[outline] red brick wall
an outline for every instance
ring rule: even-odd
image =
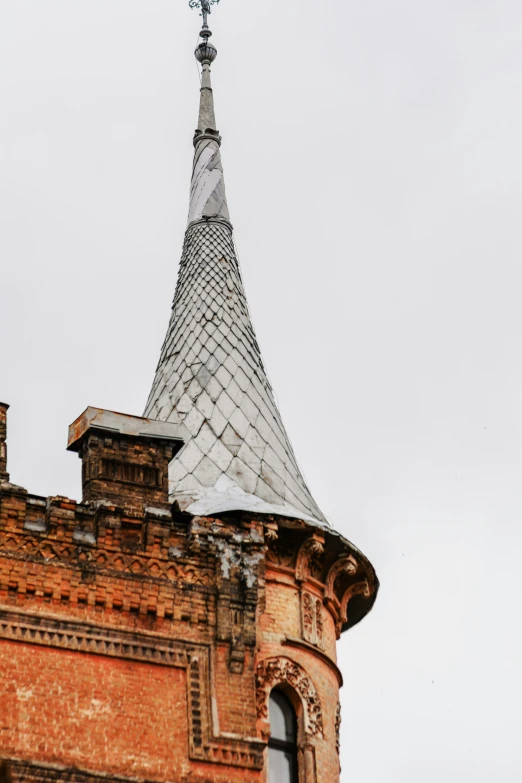
[[[186,671],[147,664],[3,641],[0,645],[0,680],[2,684],[2,710],[0,738],[0,756],[73,767],[95,772],[159,780],[227,783],[260,781],[260,774],[249,770],[225,769],[221,766],[188,762]]]
[[[212,690],[215,696],[217,719],[220,732],[235,734],[239,736],[256,736],[256,719],[254,677],[254,657],[252,653],[247,653],[244,666],[244,670],[241,675],[230,672],[228,664],[229,656],[228,645],[218,645],[215,653],[212,683]]]
[[[274,643],[278,644],[286,637],[300,638],[302,634],[301,617],[301,603],[300,586],[293,577],[274,572],[268,570],[266,589],[266,611],[261,615],[260,622],[263,642],[267,644]],[[324,652],[336,663],[336,637],[334,620],[328,610],[322,609]],[[320,594],[312,587],[308,586],[307,589],[320,598]]]
[[[284,643],[287,638],[302,639],[302,628],[300,587],[290,575],[266,569],[266,609],[260,619],[260,660],[281,657],[289,658],[300,666],[313,683],[320,701],[324,731],[314,737],[315,758],[318,782],[335,783],[339,778],[339,759],[336,746],[336,712],[339,701],[339,680],[334,669],[324,658],[328,657],[335,662],[335,629],[333,620],[327,611],[323,610],[324,630],[324,655],[319,656],[315,650],[307,647],[288,646]]]
[[[9,484],[0,484],[0,680],[3,689],[0,716],[0,754],[13,760],[14,779],[42,783],[101,783],[98,774],[176,783],[266,783],[262,756],[269,733],[265,710],[275,671],[286,672],[282,687],[292,688],[299,716],[302,783],[336,783],[338,779],[338,694],[341,677],[335,663],[336,637],[347,620],[343,612],[343,595],[365,595],[371,573],[363,562],[350,566],[351,552],[335,538],[318,547],[317,534],[270,522],[270,538],[263,523],[236,514],[225,519],[189,517],[156,509],[132,512],[113,504],[79,504],[64,498],[37,498]],[[347,567],[337,573],[337,563],[347,561]],[[313,607],[311,624],[304,609]]]
[[[182,669],[166,669],[153,665],[16,643],[3,642],[0,646],[0,679],[3,684],[3,730],[0,734],[0,754],[38,761],[75,766],[100,772],[176,780],[185,772],[188,743],[185,673]]]
[[[226,583],[216,580],[216,552],[205,543],[205,519],[194,522],[205,545],[195,552],[190,548],[191,522],[187,518],[177,523],[168,512],[149,512],[137,518],[137,541],[125,540],[124,513],[116,506],[103,506],[97,513],[64,498],[44,499],[28,497],[24,491],[4,485],[0,489],[0,682],[10,684],[4,713],[10,715],[0,735],[0,757],[86,769],[99,773],[146,777],[154,781],[228,782],[241,780],[260,783],[263,744],[248,741],[257,735],[254,675],[255,629],[244,630],[249,617],[238,568]],[[218,621],[215,602],[221,591],[240,608],[241,623],[235,628],[229,611]],[[236,652],[235,671],[231,670],[231,652],[236,634],[245,639]],[[237,536],[242,524],[237,523],[222,535]],[[155,665],[137,660],[158,655]],[[194,657],[199,661],[194,681],[191,668]],[[89,539],[77,538],[77,530],[90,532]],[[223,641],[216,645],[217,625]],[[208,521],[215,531],[217,520]]]

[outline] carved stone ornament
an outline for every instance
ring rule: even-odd
[[[336,747],[338,755],[340,754],[340,738],[341,716],[341,705],[339,702],[337,705],[335,717],[335,725]]]
[[[321,648],[321,650],[324,646],[323,631],[323,618],[322,613],[323,609],[323,605],[321,600],[305,590],[302,594],[301,604],[302,612],[302,633],[304,640]]]
[[[309,592],[304,592],[302,596],[302,613],[303,637],[305,640],[310,642],[315,641],[315,613],[314,598]]]
[[[345,592],[341,601],[341,622],[344,623],[348,622],[348,608],[350,600],[356,595],[362,595],[366,598],[371,597],[371,590],[367,580],[363,580],[352,584]]]
[[[326,583],[325,596],[333,599],[335,595],[335,584],[338,578],[343,574],[350,576],[355,575],[358,569],[358,563],[352,555],[349,555],[338,560],[330,569],[328,573]]]
[[[324,537],[318,534],[314,534],[305,540],[301,546],[298,553],[296,563],[296,579],[299,581],[304,581],[313,569],[314,564],[316,566],[315,571],[317,571],[317,560],[324,554]]]
[[[267,542],[275,541],[279,538],[278,532],[278,528],[277,523],[269,522],[264,525],[265,538]]]
[[[265,660],[258,665],[256,673],[256,704],[258,717],[268,720],[268,700],[270,692],[275,686],[286,683],[292,687],[302,699],[304,708],[304,716],[305,732],[312,735],[323,734],[323,724],[322,711],[317,692],[311,680],[305,671],[296,663],[285,657],[278,657]]]
[[[288,543],[282,543],[280,539],[269,541],[269,547],[267,551],[266,556],[268,562],[277,566],[290,567],[292,566],[294,557],[294,550]]]

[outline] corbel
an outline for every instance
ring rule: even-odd
[[[337,578],[344,573],[350,576],[356,575],[358,564],[356,560],[352,555],[348,555],[341,558],[332,565],[327,576],[323,602],[334,618],[336,633],[336,639],[340,638],[342,625],[341,616],[341,608],[340,599],[336,596],[334,588]]]
[[[268,542],[277,540],[279,536],[278,529],[278,525],[275,521],[266,522],[263,526],[265,535],[265,540]]]
[[[357,595],[362,595],[366,598],[371,597],[371,589],[367,579],[353,583],[344,593],[341,600],[340,613],[341,626],[348,622],[348,606],[351,599]]]
[[[295,577],[297,582],[302,582],[307,578],[309,571],[309,565],[312,558],[320,556],[324,553],[324,546],[325,540],[324,535],[318,532],[315,532],[305,540],[299,549],[296,562]]]
[[[333,564],[328,572],[325,589],[325,599],[333,600],[336,598],[334,588],[337,578],[344,573],[350,576],[356,575],[358,568],[358,561],[351,555],[347,555],[338,560]]]

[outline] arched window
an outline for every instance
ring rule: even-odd
[[[298,776],[297,763],[297,723],[295,711],[289,699],[281,691],[275,690],[270,694],[269,705],[270,735],[268,749],[269,783],[297,783]]]

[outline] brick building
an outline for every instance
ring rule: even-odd
[[[0,756],[7,761],[14,781],[152,781],[178,783],[334,783],[339,780],[339,691],[343,678],[336,664],[336,640],[372,608],[379,584],[365,555],[331,528],[313,499],[300,472],[266,376],[243,289],[227,206],[209,69],[216,56],[207,23],[208,3],[203,0],[203,27],[196,57],[202,68],[201,95],[187,229],[170,323],[143,419],[89,407],[70,427],[68,447],[82,459],[82,502],[58,496],[42,498],[11,482],[7,469],[7,404],[0,404]]]

